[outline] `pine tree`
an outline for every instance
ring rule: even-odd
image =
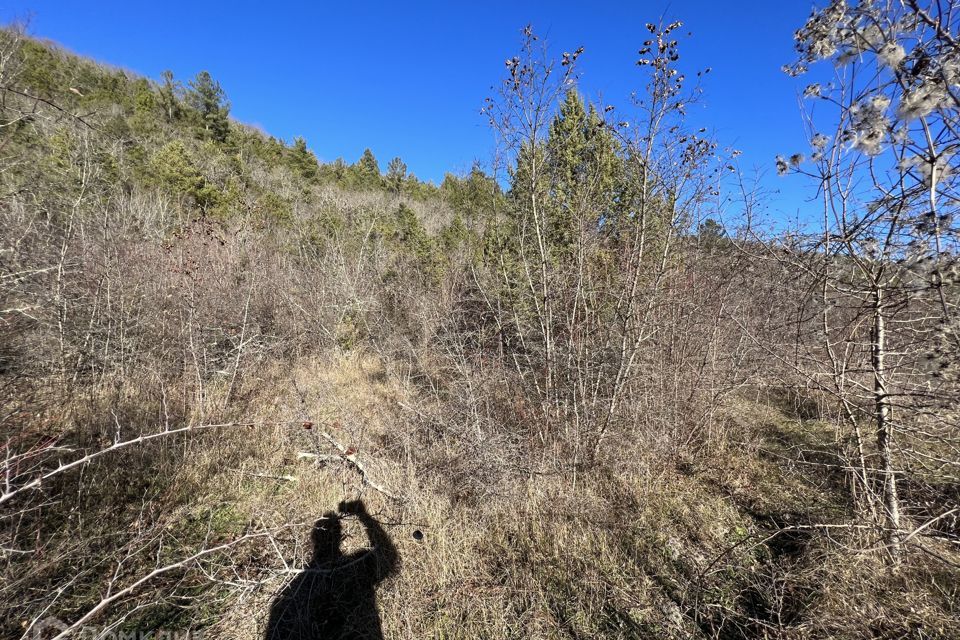
[[[353,168],[357,177],[358,187],[376,188],[382,185],[382,177],[378,163],[371,150],[367,148]]]
[[[190,84],[191,90],[188,96],[189,103],[199,114],[203,137],[219,142],[225,142],[229,131],[229,123],[228,119],[229,105],[225,98],[225,94],[218,82],[214,80],[207,71],[201,71]]]
[[[343,158],[338,158],[329,166],[334,179],[338,182],[342,182],[346,177],[348,168]]]
[[[494,179],[486,174],[476,162],[467,176],[461,178],[451,174],[446,175],[440,189],[444,197],[453,208],[467,220],[472,221],[478,220],[484,216],[493,214],[502,196],[501,188]]]
[[[412,258],[416,267],[416,272],[434,279],[438,277],[442,268],[442,259],[438,252],[438,248],[435,241],[428,233],[414,211],[402,202],[397,209],[393,223],[391,238],[402,253]]]
[[[722,225],[712,218],[708,218],[698,225],[698,235],[702,241],[709,243],[714,243],[718,241],[726,235]]]
[[[599,226],[607,226],[623,216],[625,181],[625,165],[621,148],[612,132],[594,106],[590,105],[587,117],[586,128],[588,171],[591,188],[591,199],[595,214],[595,223]]]
[[[160,96],[160,102],[166,118],[168,122],[172,122],[180,117],[181,113],[180,104],[178,95],[182,89],[179,83],[175,81],[173,73],[169,70],[164,70],[161,75],[163,82],[159,90]]]
[[[402,190],[404,182],[407,177],[407,166],[400,157],[395,157],[388,163],[386,179],[388,186],[393,193],[400,194]]]
[[[315,155],[308,149],[305,139],[301,137],[296,137],[289,154],[289,163],[292,169],[300,176],[309,181],[315,180],[318,174],[319,165]]]

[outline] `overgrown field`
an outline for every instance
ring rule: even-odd
[[[167,73],[158,83],[75,56],[8,26],[0,35],[0,637],[103,637],[192,630],[210,638],[279,638],[270,614],[320,557],[317,527],[341,508],[342,554],[359,566],[395,547],[400,564],[377,566],[376,602],[365,601],[390,638],[953,638],[960,628],[959,339],[955,222],[902,222],[933,199],[947,215],[956,201],[949,191],[903,189],[898,211],[886,199],[837,232],[759,231],[757,202],[734,166],[683,108],[697,93],[678,69],[677,24],[648,26],[638,81],[647,101],[629,114],[630,128],[574,90],[577,51],[552,62],[529,27],[498,93],[484,108],[510,166],[497,176],[479,166],[438,186],[412,177],[399,157],[383,173],[369,150],[357,163],[319,163],[301,138],[289,144],[230,119],[227,98],[209,73],[184,84]],[[815,15],[799,38],[798,53],[814,61],[804,38],[829,37]],[[367,552],[373,519],[389,538]],[[869,17],[850,10],[843,18],[853,34]],[[886,246],[857,233],[888,229]],[[948,126],[959,105],[938,105]]]

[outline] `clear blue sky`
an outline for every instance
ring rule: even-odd
[[[583,46],[581,90],[590,97],[602,92],[606,103],[625,104],[631,91],[643,89],[643,77],[634,63],[645,34],[643,23],[678,18],[693,35],[680,49],[689,70],[712,66],[703,105],[692,116],[715,133],[721,145],[743,150],[742,167],[766,170],[765,188],[781,192],[771,196],[772,210],[793,218],[809,190],[801,178],[777,178],[773,166],[774,156],[804,150],[797,94],[807,82],[786,77],[779,68],[793,59],[792,35],[809,14],[813,0],[693,0],[616,2],[418,2],[324,2],[183,2],[7,0],[0,9],[0,21],[31,15],[31,34],[56,41],[72,51],[155,78],[166,68],[183,80],[206,68],[220,81],[233,105],[232,116],[287,140],[302,134],[320,159],[354,161],[370,146],[384,169],[390,157],[400,155],[418,177],[439,182],[446,171],[467,171],[474,160],[488,161],[494,141],[478,109],[504,71],[503,61],[517,50],[520,27],[529,22],[558,52]]]

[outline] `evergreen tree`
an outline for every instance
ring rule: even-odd
[[[530,201],[532,195],[535,191],[539,201],[544,202],[548,186],[545,182],[545,172],[543,168],[545,152],[542,144],[535,147],[530,144],[524,143],[517,152],[516,165],[509,169],[510,185],[510,197],[516,205],[523,207]]]
[[[181,113],[178,95],[182,89],[179,83],[175,81],[173,73],[169,70],[164,70],[161,75],[163,82],[160,88],[160,103],[162,107],[166,118],[168,122],[172,122],[180,117]]]
[[[315,155],[308,149],[305,139],[301,137],[296,137],[293,145],[289,153],[289,163],[292,169],[300,176],[309,181],[313,181],[317,178],[319,165]]]
[[[587,174],[591,191],[591,203],[594,208],[596,226],[607,226],[623,216],[625,182],[625,164],[621,150],[612,132],[594,106],[590,104],[586,125],[587,159],[589,169]]]
[[[151,174],[154,181],[171,194],[177,196],[189,196],[200,209],[207,211],[216,205],[220,199],[220,194],[214,185],[208,182],[181,141],[175,140],[158,150],[152,159]]]
[[[400,157],[395,157],[388,163],[386,179],[389,189],[397,194],[401,193],[404,182],[407,177],[407,166]]]
[[[442,259],[438,252],[438,248],[434,240],[427,232],[422,223],[412,209],[401,203],[396,212],[391,233],[391,239],[400,250],[401,254],[413,259],[417,272],[435,279],[439,276],[442,268]]]
[[[568,250],[572,247],[578,228],[582,225],[587,229],[597,229],[611,222],[618,216],[619,192],[622,181],[622,163],[614,137],[593,105],[587,108],[575,90],[571,89],[552,124],[548,141],[548,168],[551,186],[549,213],[550,217],[550,241],[557,249]]]
[[[547,146],[550,179],[551,197],[548,210],[549,221],[548,240],[552,246],[565,250],[570,248],[574,241],[577,223],[576,207],[580,204],[589,168],[587,162],[587,114],[582,100],[574,88],[567,93],[559,112],[551,124]]]
[[[229,131],[229,123],[228,119],[229,105],[225,98],[225,94],[218,82],[214,80],[207,71],[201,71],[190,83],[191,90],[187,97],[189,102],[199,115],[204,138],[211,139],[217,142],[225,142]]]
[[[156,99],[149,82],[145,78],[140,78],[133,83],[133,88],[134,92],[133,101],[134,113],[147,115],[151,114],[156,106]]]
[[[725,232],[721,224],[712,218],[707,218],[703,223],[698,224],[698,236],[704,241],[710,243],[717,241],[725,236]]]
[[[493,255],[508,255],[513,259],[519,260],[522,249],[522,238],[535,237],[539,226],[544,236],[549,236],[549,230],[543,222],[549,187],[545,165],[546,150],[544,144],[536,145],[526,142],[519,147],[514,167],[509,168],[510,185],[508,217],[500,224],[488,229],[488,251]],[[513,274],[510,279],[519,282],[522,270],[520,263],[512,260],[507,262],[509,270],[516,269],[517,273]],[[535,216],[534,212],[534,201],[539,205]]]
[[[373,188],[381,186],[382,182],[382,178],[378,162],[370,149],[367,148],[353,168],[357,178],[358,186],[363,187]]]
[[[333,177],[338,182],[342,182],[346,176],[348,168],[343,158],[337,158],[330,166]]]
[[[128,120],[129,128],[143,134],[151,133],[157,129],[157,96],[151,84],[143,77],[133,83],[133,113]]]
[[[525,207],[534,201],[531,191],[535,189],[547,251],[554,258],[572,255],[581,234],[596,232],[610,225],[620,214],[624,164],[616,140],[593,105],[588,108],[575,90],[571,89],[567,93],[550,125],[547,141],[534,150],[527,144],[519,150],[516,165],[511,174],[511,197],[518,206]]]
[[[453,208],[467,220],[472,221],[478,220],[493,213],[503,195],[500,187],[495,180],[484,172],[476,162],[468,175],[462,178],[451,174],[446,175],[441,186],[441,193]]]

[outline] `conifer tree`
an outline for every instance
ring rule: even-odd
[[[172,71],[164,70],[161,75],[163,82],[159,90],[160,96],[160,102],[166,118],[168,122],[172,122],[180,117],[181,114],[178,96],[182,88],[174,78]]]
[[[289,162],[293,170],[299,175],[305,179],[311,181],[315,180],[318,174],[318,162],[315,155],[309,149],[304,138],[300,137],[296,137],[289,155]]]
[[[587,157],[590,169],[587,176],[592,182],[598,223],[606,223],[619,214],[619,207],[624,186],[624,164],[620,148],[610,128],[598,111],[595,106],[591,104],[588,111],[586,123]]]
[[[586,125],[586,113],[583,102],[575,89],[571,89],[567,93],[557,115],[551,124],[548,142],[548,168],[551,184],[551,201],[548,210],[550,244],[556,249],[569,250],[574,240],[576,217],[575,211],[581,185],[585,182],[587,141],[585,133]]]
[[[354,169],[360,186],[373,187],[381,186],[382,177],[379,165],[371,150],[367,147],[364,151],[361,157],[353,168]]]
[[[337,158],[330,166],[330,171],[334,179],[338,182],[343,181],[346,177],[348,168],[343,158]]]
[[[499,184],[491,177],[485,173],[476,162],[467,176],[461,178],[451,174],[446,175],[440,188],[441,192],[454,209],[468,220],[477,220],[486,214],[492,214],[496,209],[502,194]]]
[[[229,123],[228,118],[229,106],[219,82],[215,81],[207,71],[201,71],[190,83],[191,90],[188,96],[190,105],[198,112],[203,133],[203,137],[219,142],[225,142],[229,131]]]
[[[548,224],[548,240],[552,250],[562,254],[572,252],[579,230],[596,231],[616,215],[614,208],[619,199],[617,195],[618,185],[622,183],[622,164],[614,137],[593,105],[587,107],[575,89],[570,89],[551,124],[545,151],[545,158],[549,195],[546,205]]]
[[[394,157],[388,165],[386,179],[389,187],[394,193],[399,194],[402,190],[403,184],[407,177],[407,167],[400,157]]]

